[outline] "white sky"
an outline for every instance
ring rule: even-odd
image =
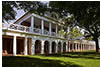
[[[9,23],[13,23],[14,22],[26,13],[26,11],[25,13],[23,9],[19,10],[18,11],[15,7],[14,10],[15,10],[17,14],[15,18],[17,19],[13,20],[10,20]]]
[[[18,11],[15,7],[14,10],[15,10],[17,14],[15,18],[17,19],[8,21],[9,23],[13,23],[22,16],[26,13],[23,9],[19,10]],[[48,3],[50,1],[40,1],[43,3]]]

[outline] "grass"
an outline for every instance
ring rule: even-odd
[[[13,67],[100,67],[100,54],[99,53],[91,52],[73,52],[75,53],[71,52],[73,53],[58,54],[50,55],[37,55],[31,56],[33,55],[27,56],[3,56],[2,59],[2,63],[3,67],[10,67],[8,66]]]

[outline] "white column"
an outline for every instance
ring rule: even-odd
[[[56,49],[55,53],[58,53],[58,43],[56,41]]]
[[[40,33],[44,34],[44,20],[41,21],[41,26],[42,32]]]
[[[31,55],[34,55],[35,53],[35,43],[36,39],[35,41],[33,37],[32,39],[32,44],[31,51]]]
[[[51,30],[51,22],[49,22],[49,31],[51,37],[52,28]]]
[[[56,23],[56,37],[58,34],[58,27]]]
[[[25,37],[25,51],[24,55],[25,55],[29,54],[27,52],[27,37]]]
[[[52,41],[50,41],[49,44],[49,54],[52,54]]]
[[[13,55],[16,56],[16,48],[17,50],[16,46],[16,42],[17,44],[16,40],[16,36],[14,36],[13,41]]]
[[[32,15],[31,20],[31,32],[35,32],[33,31],[34,27],[34,17]]]
[[[77,43],[75,43],[75,51],[77,51]]]
[[[63,52],[63,42],[61,42],[61,52]]]
[[[41,54],[44,54],[44,41],[42,41],[41,46]]]
[[[68,50],[68,43],[66,43],[66,53]]]

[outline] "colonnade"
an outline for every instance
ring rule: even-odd
[[[49,40],[34,40],[34,38],[31,38],[31,43],[32,41],[31,45],[31,49],[28,49],[28,45],[30,44],[27,43],[28,39],[27,41],[28,37],[25,37],[24,42],[24,55],[28,55],[28,50],[31,50],[31,55],[38,54],[51,54],[60,53],[67,52],[67,42],[63,42],[61,41],[57,42],[57,40],[53,41]],[[13,55],[15,56],[17,53],[16,47],[17,48],[16,46],[17,44],[17,39],[16,38],[18,37],[14,36],[13,37]],[[47,43],[46,44],[46,42],[47,42]]]
[[[60,42],[49,40],[36,40],[32,39],[32,52],[31,50],[32,54],[31,52],[32,55],[37,54],[51,54],[60,53],[67,52],[67,42],[63,42],[59,41]],[[40,42],[39,43],[39,41],[40,41]],[[48,43],[45,43],[46,42]],[[37,47],[36,48],[36,46],[37,46]]]
[[[95,50],[95,45],[87,44],[75,43],[71,44],[68,44],[68,51],[71,52],[83,51],[90,50]]]
[[[54,40],[50,39],[46,40],[44,37],[44,39],[42,38],[38,39],[40,38],[31,38],[30,36],[30,41],[31,39],[30,44],[28,43],[29,39],[28,41],[29,37],[25,36],[27,37],[24,37],[24,42],[23,40],[24,44],[19,44],[21,45],[25,45],[23,46],[24,50],[23,48],[24,52],[23,50],[23,55],[28,55],[29,53],[27,52],[31,51],[30,54],[30,55],[39,54],[53,54],[57,53],[70,52],[82,51],[89,50],[95,50],[95,45],[88,44],[78,43],[72,43],[74,44],[70,43],[69,43],[66,41],[58,39],[59,40],[55,39]],[[12,39],[13,41],[13,55],[16,56],[18,54],[17,49],[19,45],[17,43],[17,37],[15,34]],[[31,46],[29,49],[29,44]]]

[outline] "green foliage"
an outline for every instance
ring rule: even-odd
[[[84,2],[80,1],[77,2],[73,1],[58,1],[54,2],[56,1],[52,1],[51,0],[50,5],[52,7],[52,11],[54,9],[56,9],[56,12],[60,14],[59,15],[63,17],[64,16],[68,16],[66,15],[69,11],[70,14],[73,14],[74,18],[76,21],[75,23],[74,21],[74,24],[79,26],[79,27],[84,29],[88,31],[91,36],[95,36],[96,37],[100,36],[99,32],[100,34],[100,19],[99,21],[100,17],[100,2],[86,2],[82,1]],[[70,21],[70,19],[66,20],[69,21]]]
[[[70,32],[67,33],[67,35],[69,39],[73,39],[73,38],[81,36],[82,34],[79,29],[74,27],[75,28],[71,28]]]
[[[25,12],[31,12],[40,13],[38,14],[45,12],[43,11],[47,9],[44,9],[48,6],[44,4],[39,1],[2,1],[2,14],[3,20],[7,20],[5,21],[16,19],[15,17],[16,15],[16,10],[15,12],[14,8],[17,8],[17,10],[23,9]]]
[[[85,37],[86,39],[91,41],[92,39],[92,37]]]
[[[61,32],[62,32],[62,36],[64,37],[66,32],[63,30],[61,31],[58,31],[58,35],[61,36]]]
[[[17,5],[16,3],[12,1],[13,2],[6,1],[8,2],[4,1],[2,3],[2,19],[5,20],[10,20],[15,19],[16,13],[13,8],[14,7],[18,6]]]
[[[98,1],[99,2],[95,1],[51,1],[50,4],[50,6],[52,9],[53,10],[58,13],[59,13],[59,17],[63,17],[67,16],[67,13],[69,13],[73,15],[75,20],[74,24],[80,27],[81,28],[86,30],[87,32],[88,30],[88,36],[92,37],[90,36],[92,36],[94,41],[96,41],[96,51],[99,52],[98,48],[99,50],[98,38],[100,35],[100,2]]]

